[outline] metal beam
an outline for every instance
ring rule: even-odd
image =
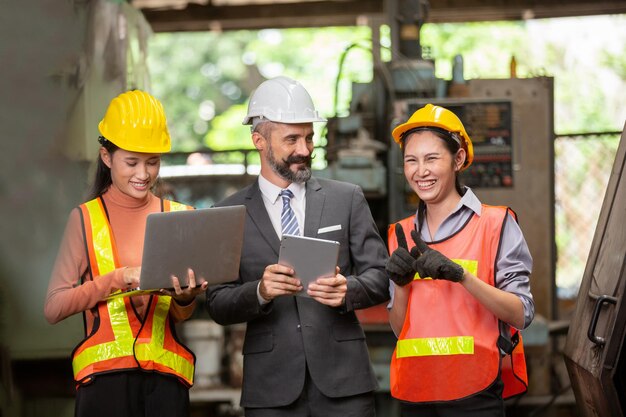
[[[252,0],[248,4],[222,5],[188,3],[181,8],[181,0],[172,0],[172,7],[163,6],[169,0],[155,0],[155,8],[149,8],[150,0],[141,0],[141,9],[155,32],[226,30],[304,27],[350,26],[359,24],[364,17],[385,18],[385,2],[399,0],[326,0],[264,4],[256,3]],[[435,23],[481,21],[514,20],[626,13],[626,0],[603,1],[579,0],[431,0],[427,22]]]
[[[576,0],[572,1],[556,0],[538,0],[534,1],[516,0],[505,1],[499,0],[484,1],[480,0],[431,0],[431,7],[427,22],[435,23],[481,21],[518,20],[565,17],[616,14],[626,13],[626,1],[604,1]]]
[[[382,13],[383,0],[348,0],[346,1],[317,1],[297,3],[254,4],[231,6],[221,6],[189,4],[184,9],[174,10],[157,10],[143,9],[143,13],[155,32],[196,31],[278,28],[305,27],[356,26],[361,16],[373,15]]]

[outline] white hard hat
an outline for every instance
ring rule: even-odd
[[[253,124],[253,119],[257,117],[274,122],[292,124],[298,123],[321,122],[327,121],[315,110],[313,102],[309,94],[306,90],[299,82],[284,76],[280,76],[275,78],[264,81],[253,93],[248,104],[248,112],[241,124],[248,125]]]

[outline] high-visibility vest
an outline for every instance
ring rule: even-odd
[[[500,349],[503,345],[497,317],[481,304],[461,285],[445,280],[434,280],[427,277],[421,278],[417,272],[411,285],[405,320],[392,357],[390,372],[391,395],[403,401],[419,403],[457,400],[469,397],[488,388],[500,375],[504,384],[504,399],[525,392],[528,384],[523,347],[520,333],[511,328],[513,339],[519,338],[519,343],[508,353],[503,356]],[[446,239],[428,244],[432,248],[437,250],[489,285],[495,286],[495,268],[501,233],[507,213],[515,214],[507,208],[482,205],[481,216],[474,214],[460,231]],[[410,250],[415,245],[409,232],[415,227],[415,215],[401,221]],[[398,246],[393,225],[388,230],[389,249],[391,254]]]
[[[144,321],[136,314],[129,297],[116,297],[97,303],[97,312],[91,332],[72,352],[72,363],[75,381],[79,384],[89,381],[94,375],[116,371],[141,369],[175,376],[188,387],[193,385],[195,355],[177,339],[174,326],[169,316],[171,297],[152,295],[149,300]],[[91,280],[121,267],[104,204],[100,197],[79,206],[82,220]],[[162,200],[162,211],[171,211],[191,209],[191,207],[168,200]]]

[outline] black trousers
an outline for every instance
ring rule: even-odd
[[[245,408],[245,417],[375,417],[375,406],[374,393],[370,392],[348,397],[333,398],[325,396],[315,385],[312,380],[307,369],[305,379],[305,384],[302,392],[297,400],[293,403],[283,407],[269,408]]]
[[[78,388],[76,395],[75,413],[76,417],[156,417],[189,416],[189,397],[188,388],[181,383],[177,378],[152,372],[134,371],[125,371],[95,376],[93,381]]]
[[[505,408],[502,396],[503,388],[503,382],[499,377],[489,388],[471,397],[464,399],[455,401],[436,403],[421,404],[401,402],[401,417],[505,417]]]

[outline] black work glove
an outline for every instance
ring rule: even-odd
[[[413,268],[417,271],[421,278],[443,279],[455,282],[459,282],[463,280],[464,270],[461,266],[452,261],[440,252],[430,248],[423,241],[417,234],[416,230],[412,230],[411,236],[416,244],[416,247],[421,254],[417,258],[413,264]]]
[[[397,223],[394,225],[398,246],[394,251],[386,264],[386,270],[391,280],[399,286],[404,286],[413,281],[416,271],[413,266],[418,254],[417,248],[413,248],[409,253],[405,235],[401,224]]]

